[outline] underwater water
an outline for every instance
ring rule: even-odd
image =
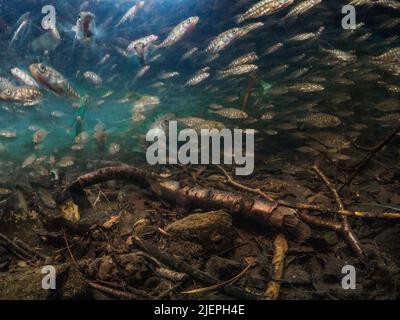
[[[151,128],[165,126],[164,120],[176,119],[186,127],[196,127],[190,117],[202,118],[204,127],[256,129],[256,155],[281,151],[311,156],[324,152],[337,162],[351,159],[352,154],[345,154],[351,140],[384,134],[398,123],[400,105],[398,99],[400,89],[399,2],[394,0],[364,1],[311,0],[293,1],[263,1],[264,14],[246,13],[257,1],[243,0],[146,0],[142,1],[108,0],[69,1],[1,0],[0,5],[0,72],[2,92],[0,102],[0,158],[1,176],[37,165],[47,170],[59,167],[64,168],[97,160],[113,160],[130,161],[136,157],[144,159],[146,149],[145,134]],[[11,73],[13,67],[36,80],[40,97],[31,99],[25,91],[19,99],[9,97],[23,86],[29,86],[29,82]],[[350,3],[354,5],[356,16],[354,29],[344,29],[342,7]],[[55,23],[43,30],[42,20],[48,12],[41,9],[50,4],[55,8]],[[47,72],[57,72],[59,76],[44,80],[40,78],[40,67]],[[169,37],[173,28],[189,17],[194,18]],[[39,71],[35,77],[30,69],[33,63]],[[147,42],[142,38],[150,35],[157,36]],[[138,45],[131,45],[136,39],[143,39]],[[393,151],[393,158],[398,160],[399,152]]]

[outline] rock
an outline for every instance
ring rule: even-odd
[[[222,258],[217,256],[213,256],[208,260],[206,264],[206,268],[207,272],[211,274],[214,277],[221,280],[228,280],[234,277],[242,271],[243,267],[240,263],[229,259]]]
[[[191,241],[200,244],[207,251],[220,251],[229,247],[232,243],[233,233],[232,220],[230,215],[225,212],[214,212],[212,213],[202,213],[190,215],[167,226],[166,231],[171,234],[185,240]]]
[[[56,290],[46,290],[42,288],[42,281],[45,274],[43,274],[41,268],[33,268],[29,267],[16,269],[0,275],[0,300],[6,299],[9,300],[37,300],[60,299],[60,298],[71,299],[77,298],[82,296],[86,293],[87,285],[79,272],[74,267],[67,264],[64,264],[55,266],[56,272]]]
[[[46,207],[51,209],[55,209],[57,205],[51,193],[45,189],[43,188],[38,188],[37,191],[38,196]]]
[[[178,239],[172,239],[172,241],[170,241],[169,246],[166,250],[170,254],[179,256],[183,258],[193,258],[198,257],[204,255],[204,251],[202,246],[198,244],[188,241],[186,241]]]

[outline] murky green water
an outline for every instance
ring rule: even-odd
[[[346,153],[350,145],[349,139],[367,141],[377,139],[397,124],[399,117],[400,68],[399,21],[400,2],[395,0],[353,1],[356,14],[355,29],[346,31],[342,26],[342,7],[351,1],[282,1],[280,11],[277,1],[264,1],[264,13],[270,13],[257,18],[257,11],[246,13],[257,1],[208,0],[78,1],[1,0],[0,5],[0,76],[10,81],[1,84],[3,91],[0,106],[0,174],[5,175],[39,166],[45,170],[82,166],[97,160],[120,160],[130,162],[143,157],[147,147],[144,136],[151,127],[163,126],[158,117],[181,120],[187,117],[199,117],[205,120],[216,120],[228,128],[252,128],[257,130],[255,154],[283,151],[312,157],[322,151],[336,161],[350,161],[353,153]],[[7,99],[7,90],[27,85],[9,71],[16,67],[31,77],[29,66],[35,62],[57,72],[62,78],[52,79],[62,88],[70,85],[82,98],[74,98],[54,88],[53,83],[35,78],[42,96],[38,101],[21,101]],[[44,30],[41,24],[46,15],[41,12],[44,5],[54,5],[56,21],[49,30]],[[247,116],[239,118],[229,114],[217,115],[221,108],[235,108],[246,112]],[[190,17],[196,17],[174,31],[174,27]],[[149,35],[154,37],[150,43],[142,38]],[[133,46],[132,42],[138,39],[141,46]],[[398,152],[393,149],[393,158],[398,159]],[[140,77],[143,68],[149,69]],[[217,37],[227,31],[224,37]]]

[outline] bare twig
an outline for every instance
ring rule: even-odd
[[[34,258],[35,254],[32,253],[22,247],[13,241],[9,239],[5,234],[0,233],[0,245],[7,249],[16,256],[20,259],[27,260],[31,260]]]
[[[343,228],[341,232],[352,248],[356,256],[360,257],[363,255],[363,251],[361,247],[359,242],[352,231],[349,223],[346,216],[342,215],[341,216]],[[313,166],[313,169],[325,184],[334,196],[340,211],[344,211],[346,210],[337,190],[333,186],[329,180],[320,169],[318,166]]]
[[[78,268],[79,271],[79,265],[74,256],[72,253],[68,240],[66,234],[65,230],[63,230],[63,235],[67,250],[71,259],[73,262]]]
[[[298,216],[306,223],[317,226],[323,228],[330,229],[335,231],[340,232],[343,230],[343,226],[339,223],[332,221],[323,219],[307,214],[302,213],[298,213]]]
[[[231,285],[233,284],[243,277],[247,272],[253,265],[249,264],[237,275],[231,279],[215,285],[203,288],[196,289],[188,291],[180,292],[183,294],[198,294],[221,289],[227,285]]]
[[[130,292],[127,292],[112,288],[108,287],[109,286],[102,285],[92,281],[88,281],[88,283],[91,287],[104,293],[110,296],[112,296],[119,299],[132,300],[137,300],[141,297]]]
[[[266,193],[261,190],[257,188],[251,188],[244,185],[234,180],[227,172],[222,166],[218,165],[215,166],[225,175],[226,179],[226,183],[232,186],[247,192],[255,194],[260,196],[271,202],[275,201],[275,199]]]

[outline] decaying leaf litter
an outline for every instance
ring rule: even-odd
[[[298,299],[395,298],[399,259],[395,240],[399,231],[397,221],[400,215],[394,210],[362,205],[379,193],[394,201],[398,196],[395,189],[396,183],[386,181],[390,173],[379,164],[371,163],[353,182],[339,193],[336,185],[350,176],[323,158],[313,165],[315,159],[293,159],[293,163],[277,161],[273,157],[260,160],[262,169],[254,177],[238,180],[231,175],[229,167],[203,167],[143,169],[118,163],[81,176],[76,172],[62,182],[54,182],[54,191],[48,191],[56,206],[32,187],[25,186],[23,193],[26,203],[26,211],[13,208],[18,203],[9,192],[2,204],[2,219],[15,230],[1,233],[2,267],[4,284],[18,276],[37,277],[43,264],[53,263],[61,270],[66,283],[53,297],[75,298],[80,297],[131,299],[190,299],[227,297],[235,299]],[[352,264],[357,267],[359,285],[356,291],[341,290],[341,270],[344,264]],[[41,289],[33,287],[29,293],[34,297],[44,298]],[[16,281],[14,297],[29,296],[26,290],[20,292]],[[2,295],[10,294],[10,288],[5,286],[1,289]],[[24,239],[13,238],[17,234],[24,234]]]

